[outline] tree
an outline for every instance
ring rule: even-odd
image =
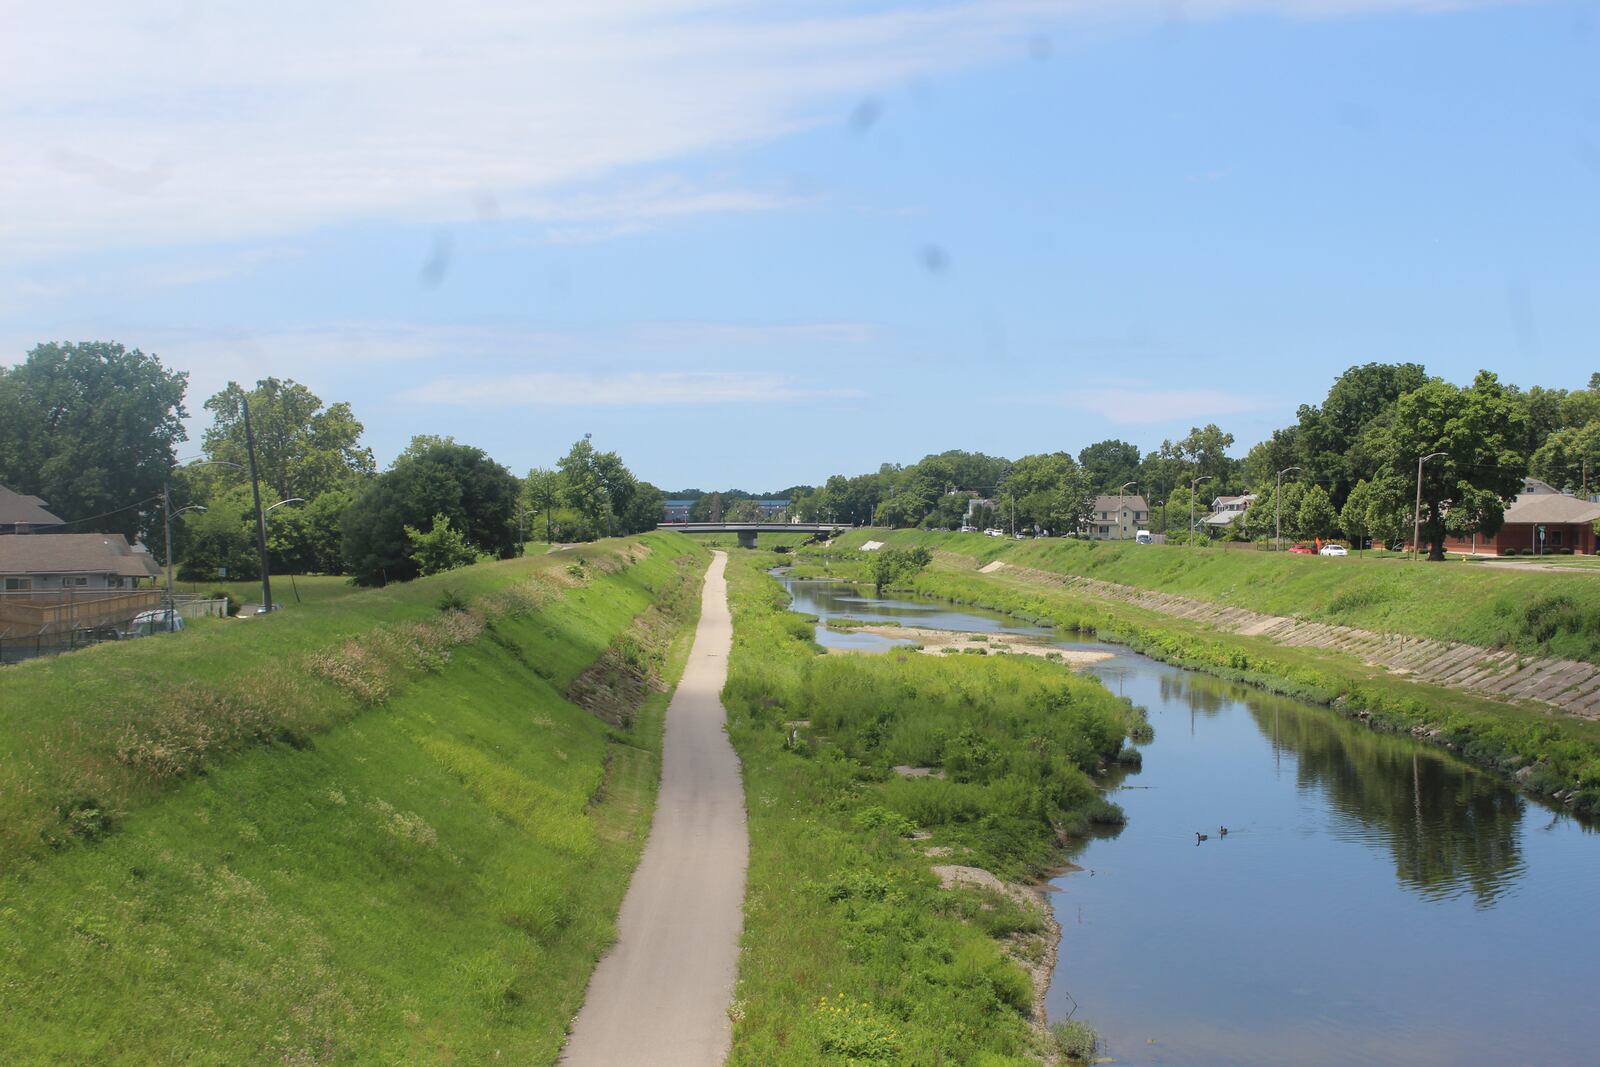
[[[15,368],[0,367],[0,482],[18,492],[43,497],[52,511],[70,522],[94,518],[92,523],[73,527],[80,532],[116,532],[135,540],[159,528],[162,485],[174,464],[177,444],[187,439],[183,426],[187,373],[167,370],[158,357],[110,341],[37,345]]]
[[[1092,513],[1094,496],[1081,469],[1067,452],[1027,455],[1015,462],[1001,485],[1002,514],[1009,517],[1014,513],[1018,529],[1045,529],[1064,534],[1077,531],[1087,524]]]
[[[1297,532],[1302,538],[1322,540],[1328,537],[1333,531],[1338,520],[1338,515],[1327,492],[1322,486],[1314,484],[1304,490],[1295,514]]]
[[[424,577],[471,564],[477,560],[477,552],[453,526],[448,515],[440,513],[433,516],[430,529],[425,532],[407,524],[404,529],[411,546],[408,554]]]
[[[1400,397],[1421,387],[1428,380],[1423,365],[1412,363],[1392,364],[1370,363],[1349,368],[1332,384],[1322,406],[1304,405],[1298,411],[1297,440],[1300,456],[1291,462],[1302,464],[1310,477],[1327,487],[1335,507],[1341,506],[1355,482],[1371,474],[1378,461],[1366,446],[1374,424],[1386,420]]]
[[[499,558],[511,558],[517,551],[517,499],[522,483],[481,450],[445,438],[417,437],[388,470],[373,480],[343,515],[344,555],[355,582],[370,585],[414,578],[419,572],[404,528],[421,525],[442,513],[469,543]]]
[[[1445,454],[1423,464],[1421,483],[1421,529],[1431,560],[1443,561],[1448,509],[1458,502],[1469,517],[1456,519],[1457,527],[1468,520],[1481,533],[1492,537],[1502,526],[1505,503],[1520,492],[1527,467],[1526,456],[1516,449],[1524,431],[1525,412],[1492,372],[1480,371],[1472,386],[1463,389],[1436,378],[1398,399],[1392,418],[1366,442],[1387,476],[1381,480],[1392,508],[1411,503],[1405,496],[1416,489],[1418,458],[1438,451]]]
[[[205,408],[213,413],[213,425],[203,434],[203,447],[208,458],[248,467],[248,453],[242,414],[244,402],[248,400],[260,479],[280,500],[298,496],[307,500],[334,489],[348,488],[353,481],[372,476],[375,470],[372,452],[360,444],[363,428],[348,403],[337,403],[324,409],[323,401],[302,384],[270,377],[258,381],[249,392],[233,381],[205,402]],[[247,476],[238,472],[226,480],[240,481]]]
[[[1202,427],[1192,428],[1189,434],[1177,444],[1179,454],[1188,462],[1193,472],[1192,477],[1208,476],[1211,480],[1206,490],[1213,495],[1226,493],[1235,486],[1239,464],[1225,453],[1235,441],[1233,434],[1224,432],[1213,423]]]
[[[1600,419],[1580,426],[1564,428],[1548,436],[1531,456],[1530,473],[1558,488],[1580,490],[1595,480],[1600,479]]]
[[[561,494],[560,476],[558,472],[537,466],[531,470],[525,481],[525,499],[527,509],[543,513],[546,527],[546,542],[553,542],[553,512],[560,502]]]
[[[1111,492],[1129,480],[1139,480],[1142,455],[1137,446],[1121,440],[1109,439],[1089,445],[1078,453],[1078,461],[1091,488],[1097,491]]]
[[[931,554],[927,548],[919,546],[909,550],[882,548],[872,555],[868,567],[877,593],[881,595],[885,587],[914,576],[931,562]]]
[[[1370,510],[1375,497],[1371,483],[1363,479],[1352,488],[1339,515],[1339,522],[1346,536],[1354,542],[1359,551],[1364,548],[1365,539],[1371,535]]]

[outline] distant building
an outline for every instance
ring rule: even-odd
[[[671,523],[690,522],[690,512],[695,502],[691,499],[675,499],[663,501],[664,515],[662,522]]]
[[[1595,522],[1600,519],[1600,505],[1568,495],[1537,479],[1527,478],[1524,483],[1524,490],[1506,510],[1502,527],[1493,537],[1446,537],[1445,549],[1452,552],[1502,555],[1510,551],[1521,554],[1594,554],[1596,550]]]
[[[0,588],[9,593],[59,594],[65,591],[134,589],[142,579],[159,576],[161,569],[149,553],[133,548],[121,534],[74,534],[59,533],[44,537],[0,537]]]
[[[756,504],[759,521],[775,521],[781,519],[791,505],[790,499],[782,499],[775,498],[757,500]]]
[[[1150,513],[1149,505],[1142,495],[1102,495],[1095,498],[1089,523],[1082,532],[1088,537],[1095,540],[1133,540],[1139,530],[1148,524]]]
[[[1257,499],[1255,494],[1248,493],[1238,496],[1218,496],[1213,500],[1211,513],[1203,519],[1204,524],[1214,534],[1222,532],[1224,528],[1232,526]]]
[[[0,534],[20,534],[44,531],[64,525],[64,520],[46,510],[45,501],[38,497],[20,494],[0,484]]]

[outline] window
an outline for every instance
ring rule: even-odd
[[[86,576],[63,576],[60,580],[60,584],[64,587],[84,587],[88,585],[88,580]]]
[[[123,588],[124,580],[121,576],[111,575],[107,575],[106,588],[118,589]]]
[[[24,591],[31,590],[32,586],[32,581],[31,577],[6,577],[4,587],[6,591]]]
[[[1549,530],[1549,543],[1558,546],[1562,544],[1562,530],[1558,528]]]

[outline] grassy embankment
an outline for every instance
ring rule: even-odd
[[[894,545],[915,543],[985,563],[998,558],[1011,564],[1146,588],[1252,610],[1322,622],[1600,663],[1600,583],[1581,575],[1458,563],[1413,564],[1397,559],[1343,558],[1056,539],[1020,542],[969,534],[856,530],[835,541],[838,551],[856,550],[868,538]]]
[[[945,561],[920,574],[909,587],[918,593],[1005,612],[1044,624],[1120,642],[1166,661],[1335,708],[1388,732],[1408,732],[1448,748],[1483,767],[1513,776],[1530,792],[1560,799],[1579,812],[1600,814],[1600,723],[1563,714],[1531,702],[1505,702],[1397,677],[1338,652],[1281,645],[1268,638],[1242,636],[1074,590],[1038,586],[1005,571],[988,575]],[[1509,595],[1501,579],[1515,579],[1512,589],[1527,597],[1548,596],[1564,576],[1489,574],[1430,566],[1352,565],[1338,559],[1293,559],[1219,552],[1186,564],[1187,550],[1141,546],[1023,543],[1013,544],[967,535],[878,534],[878,539],[949,549],[953,543],[980,564],[990,558],[1069,573],[1092,573],[1082,558],[1103,556],[1107,564],[1092,576],[1121,582],[1140,576],[1152,587],[1199,597],[1201,588],[1228,592],[1228,603],[1263,611],[1284,611],[1283,583],[1294,585],[1306,599],[1306,617],[1363,626],[1354,609],[1332,613],[1326,605],[1345,595],[1330,592],[1344,581],[1352,602],[1374,588],[1414,588],[1416,598],[1435,596],[1438,587],[1474,605],[1457,632],[1450,632],[1448,607],[1436,603],[1414,617],[1428,621],[1406,632],[1464,640],[1489,618],[1503,615],[1492,604]],[[854,575],[861,565],[843,540],[832,551],[807,550],[807,565]],[[1572,596],[1592,597],[1587,579],[1577,580]],[[1485,587],[1469,598],[1464,591],[1478,581]],[[1157,587],[1153,577],[1164,572],[1171,580]]]
[[[1043,661],[1015,656],[821,655],[807,619],[787,611],[784,591],[762,571],[779,558],[765,553],[733,553],[729,574],[736,638],[725,695],[733,739],[743,762],[752,849],[731,1065],[754,1067],[824,1064],[1012,1065],[1051,1041],[1030,1024],[1037,990],[1020,963],[1046,967],[1055,948],[1039,905],[987,888],[941,888],[932,863],[980,866],[1005,878],[1020,879],[1061,858],[1059,832],[1084,832],[1091,820],[1120,821],[1120,811],[1102,799],[1093,776],[1123,753],[1125,735],[1148,735],[1143,716],[1095,682]],[[903,778],[891,771],[897,764],[935,769],[946,777]]]
[[[202,621],[183,634],[103,647],[0,671],[0,1043],[6,1063],[553,1063],[593,965],[613,936],[613,918],[641,846],[655,796],[664,683],[682,669],[706,554],[681,536],[655,535],[459,571],[248,622]]]

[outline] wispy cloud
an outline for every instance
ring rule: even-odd
[[[1433,13],[1485,5],[1493,0],[990,0],[807,13],[748,0],[598,0],[583,4],[449,4],[409,0],[207,5],[174,0],[114,6],[65,0],[11,10],[0,50],[0,142],[8,147],[0,178],[0,240],[12,255],[273,236],[323,224],[373,218],[442,224],[495,212],[548,219],[553,240],[590,240],[687,213],[770,210],[804,201],[788,192],[719,185],[652,188],[585,201],[581,189],[624,172],[769,139],[848,115],[849,103],[932,74],[1005,56],[1022,57],[1041,32],[1087,25],[1135,25],[1256,14],[1309,17],[1386,12]]]
[[[1125,387],[1107,387],[1072,391],[1057,398],[1059,405],[1070,409],[1094,413],[1112,424],[1129,426],[1188,421],[1197,424],[1202,421],[1268,409],[1275,405],[1264,397],[1211,389],[1156,389]]]
[[[448,378],[405,391],[398,399],[412,403],[498,407],[591,407],[675,406],[785,403],[803,401],[859,399],[863,394],[859,390],[812,388],[787,377],[762,373],[676,371],[605,374],[542,372],[482,379]]]

